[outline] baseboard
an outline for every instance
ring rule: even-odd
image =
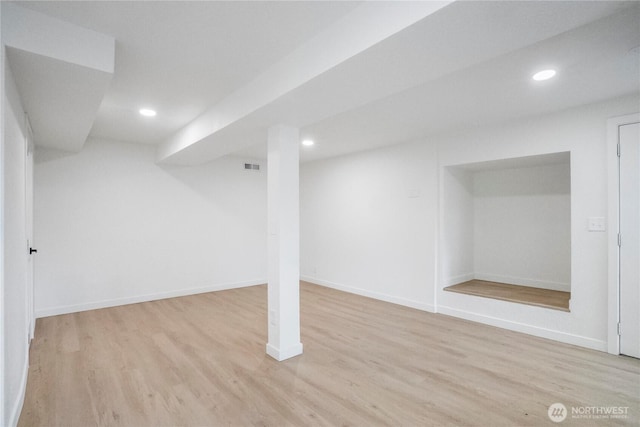
[[[343,285],[320,279],[308,276],[302,276],[301,280],[322,286],[375,299],[400,305],[425,311],[434,313],[435,311],[434,305],[427,304],[404,298],[350,286]]]
[[[283,350],[276,347],[270,344],[266,344],[266,353],[277,361],[281,361],[303,354],[303,343],[298,343],[288,348]]]
[[[29,346],[27,343],[27,347],[25,353],[25,360],[23,366],[23,370],[16,399],[12,408],[9,418],[8,426],[13,427],[17,426],[22,410],[24,403],[26,391],[27,382],[28,378],[29,362]]]
[[[203,293],[233,289],[259,285],[267,283],[267,279],[258,279],[249,281],[211,285],[205,287],[193,288],[142,295],[105,300],[64,306],[60,306],[36,310],[35,314],[36,318],[40,318],[58,315],[98,309],[145,302],[170,298],[193,295]]]
[[[570,292],[571,289],[570,284],[558,282],[553,282],[534,279],[497,275],[484,273],[475,273],[473,279],[490,281],[502,283],[506,283],[515,285],[532,287],[566,292]]]
[[[489,316],[457,309],[445,306],[439,305],[438,310],[439,313],[501,328],[561,342],[587,348],[607,352],[607,342],[587,337],[539,327]]]

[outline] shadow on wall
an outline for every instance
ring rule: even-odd
[[[266,160],[247,159],[231,156],[227,156],[204,164],[192,166],[157,165],[162,171],[181,183],[200,196],[207,200],[214,200],[218,206],[223,206],[230,210],[241,209],[266,209],[267,186],[266,171]],[[245,163],[258,164],[260,169],[245,169]]]
[[[48,148],[36,147],[34,154],[34,164],[41,164],[49,162],[76,155],[79,153],[68,151]]]

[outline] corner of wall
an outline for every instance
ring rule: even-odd
[[[0,1],[0,309],[0,401],[0,423],[6,424],[6,420],[4,412],[5,403],[4,394],[4,386],[5,382],[4,373],[5,359],[4,354],[5,350],[4,321],[4,244],[4,163],[4,120],[5,78],[4,74],[5,60],[5,50],[2,32],[2,24],[4,3]]]
[[[400,305],[428,312],[435,313],[435,305],[427,304],[422,302],[373,291],[351,286],[344,285],[329,281],[309,276],[301,276],[301,280],[309,283],[334,289],[378,300]]]
[[[26,204],[23,197],[26,192],[25,175],[26,153],[23,116],[24,111],[18,90],[7,63],[4,35],[0,35],[0,199],[0,308],[0,401],[0,424],[13,427],[17,425],[22,409],[25,397],[29,363],[29,336],[26,304],[21,307],[20,303],[26,303],[26,293],[15,296],[15,291],[25,292],[26,286],[20,275],[15,274],[16,269],[23,271],[27,264],[16,266],[15,260],[7,257],[24,258],[26,239],[26,230],[24,223],[16,222],[16,218],[25,218]],[[3,3],[0,7],[0,23],[6,15],[6,10],[2,10]],[[11,266],[14,271],[7,271],[7,266]],[[6,291],[9,284],[13,292]],[[13,136],[7,140],[7,135]],[[17,235],[15,230],[21,230]]]
[[[29,345],[27,342],[27,347],[26,351],[27,357],[23,366],[17,397],[13,405],[8,421],[5,425],[13,427],[17,426],[23,407],[26,394],[26,389],[28,377],[29,363]]]

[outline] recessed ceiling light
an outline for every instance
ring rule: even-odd
[[[157,114],[155,110],[144,108],[143,108],[139,110],[139,112],[140,114],[147,117],[152,117],[157,115],[155,114]]]
[[[541,81],[550,79],[556,75],[556,71],[552,69],[547,69],[538,72],[533,75],[532,78],[537,81]]]
[[[310,146],[314,145],[314,141],[313,141],[309,139],[306,139],[302,141],[302,145],[306,146]]]

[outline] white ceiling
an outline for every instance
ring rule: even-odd
[[[640,69],[638,54],[630,51],[640,44],[640,2],[595,2],[455,2],[336,66],[218,132],[210,143],[235,147],[237,156],[264,157],[267,127],[280,122],[300,126],[302,135],[315,138],[316,146],[302,150],[301,159],[309,161],[403,141],[448,130],[547,112],[640,91]],[[244,87],[269,68],[359,7],[359,2],[18,2],[22,6],[116,38],[116,70],[91,131],[91,136],[130,142],[157,144],[178,131],[206,110]],[[534,71],[547,65],[558,69],[558,78],[536,84],[529,78]],[[185,151],[179,162],[189,164],[211,159],[206,147]],[[158,109],[158,117],[147,120],[136,113],[142,105]]]
[[[76,152],[82,149],[90,131],[113,74],[114,66],[115,40],[109,36],[82,28],[8,3],[2,3],[2,42],[6,50],[8,68],[7,73],[12,76],[31,126],[34,142],[39,147],[53,148]]]
[[[34,129],[34,139],[37,146],[70,151],[78,151],[82,148],[90,130],[111,75],[86,67],[18,49],[7,47],[7,55],[24,107],[27,111],[31,128]]]
[[[29,1],[16,4],[89,29],[112,36],[116,39],[116,62],[113,80],[99,110],[92,132],[92,136],[138,143],[157,143],[195,118],[205,109],[257,76],[261,71],[281,58],[329,24],[354,8],[358,2],[267,2],[180,1]],[[160,113],[154,121],[146,120],[137,114],[138,109],[148,105]]]
[[[405,90],[358,108],[309,125],[303,131],[319,143],[305,154],[305,161],[340,155],[359,150],[386,145],[391,141],[402,142],[428,135],[440,134],[455,129],[471,127],[556,111],[640,91],[640,56],[631,50],[640,44],[640,8],[636,7],[632,12],[627,10],[547,39]],[[534,72],[547,65],[558,70],[558,76],[550,81],[536,82],[531,79]],[[258,145],[243,154],[258,155],[265,150]]]

